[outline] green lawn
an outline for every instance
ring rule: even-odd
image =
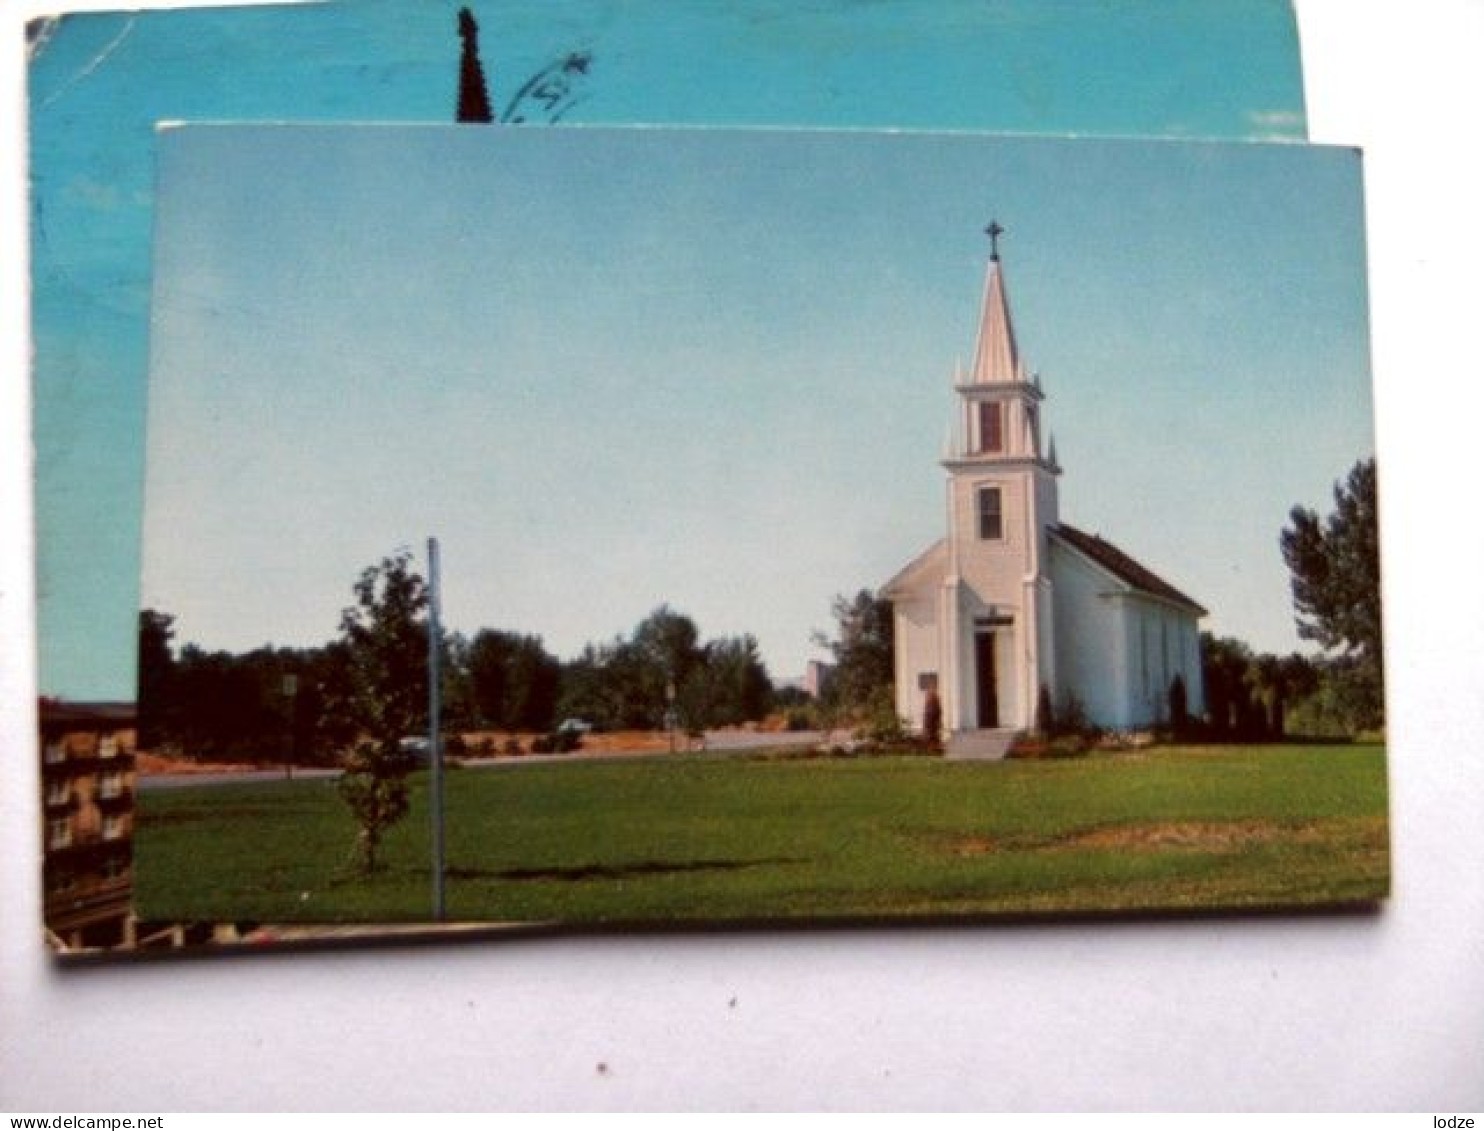
[[[498,921],[653,922],[1114,910],[1206,906],[1314,905],[1380,899],[1389,884],[1384,747],[1297,746],[1175,747],[1060,761],[965,763],[928,758],[812,759],[671,758],[536,764],[452,772],[446,776],[449,917]],[[364,880],[345,872],[355,829],[330,780],[205,787],[141,793],[136,841],[135,905],[142,918],[277,921],[406,920],[424,918],[429,906],[427,776],[417,775],[411,815],[391,832],[383,848],[387,869]]]

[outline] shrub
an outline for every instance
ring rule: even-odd
[[[540,754],[572,752],[582,747],[582,738],[580,734],[572,730],[564,730],[560,729],[534,739],[531,745],[531,752]]]
[[[1072,758],[1085,756],[1091,748],[1091,743],[1085,736],[1077,734],[1059,736],[1045,744],[1045,756],[1052,758]]]
[[[1048,756],[1048,743],[1043,736],[1038,738],[1021,738],[1014,743],[1006,755],[1007,759],[1018,760],[1033,760]]]
[[[1168,695],[1170,729],[1177,740],[1184,738],[1189,730],[1188,699],[1185,683],[1181,675],[1177,674],[1171,682]]]
[[[517,756],[523,753],[523,749],[519,740],[512,736],[506,739],[501,749],[504,754],[513,756]]]
[[[934,745],[938,744],[941,737],[942,721],[942,707],[940,698],[936,690],[929,690],[925,698],[923,716],[923,736],[930,743]]]
[[[880,690],[874,695],[859,731],[859,736],[869,743],[878,744],[900,743],[907,736],[902,721],[896,712],[893,696],[889,687]]]
[[[793,732],[816,729],[818,725],[817,711],[810,705],[806,704],[789,707],[785,714],[785,727],[788,731]]]
[[[1096,729],[1091,724],[1084,703],[1069,690],[1063,694],[1060,706],[1055,716],[1055,728],[1052,733],[1056,735],[1080,735],[1093,733]]]
[[[1051,695],[1047,685],[1042,683],[1039,689],[1036,708],[1035,733],[1045,736],[1055,733],[1057,721],[1052,705]]]

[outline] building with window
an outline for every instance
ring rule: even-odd
[[[66,703],[43,699],[39,706],[42,767],[44,923],[55,945],[64,950],[132,945],[134,930],[131,906],[131,875],[135,769],[134,765],[135,711],[132,703]]]
[[[896,710],[911,725],[921,724],[929,694],[938,696],[950,753],[1005,749],[1004,736],[1035,727],[1042,702],[1107,729],[1134,730],[1167,721],[1177,679],[1192,716],[1203,710],[1198,621],[1207,610],[1112,544],[1060,521],[1058,510],[1059,465],[1054,440],[1043,441],[1043,392],[1039,378],[1029,376],[1018,350],[997,239],[1003,229],[990,225],[992,245],[972,366],[955,374],[956,428],[942,462],[947,473],[948,532],[886,583],[881,593],[894,604]]]

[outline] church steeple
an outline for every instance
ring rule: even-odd
[[[991,238],[991,253],[987,269],[977,341],[970,378],[975,383],[1004,383],[1024,380],[1024,374],[1021,368],[997,241],[1006,230],[996,221],[992,221],[985,231]]]
[[[960,399],[957,451],[949,462],[968,459],[978,464],[1025,460],[1042,461],[1055,472],[1055,464],[1044,460],[1041,430],[1040,409],[1044,394],[1038,377],[1030,377],[1018,351],[998,242],[1006,229],[994,220],[985,230],[991,242],[973,362],[967,372],[956,370],[954,384]]]
[[[994,221],[984,230],[991,240],[975,349],[969,370],[954,371],[957,424],[954,451],[941,462],[947,472],[948,524],[937,624],[941,626],[937,671],[944,674],[944,718],[953,730],[1031,726],[1042,685],[1056,688],[1050,598],[1048,533],[1058,521],[1058,465],[1043,447],[1041,411],[1045,395],[1021,359],[1014,331],[998,241],[1006,229]]]

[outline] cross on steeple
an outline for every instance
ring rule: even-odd
[[[991,260],[995,261],[999,261],[998,244],[998,237],[1007,231],[995,220],[991,220],[990,224],[985,230],[991,240]]]

